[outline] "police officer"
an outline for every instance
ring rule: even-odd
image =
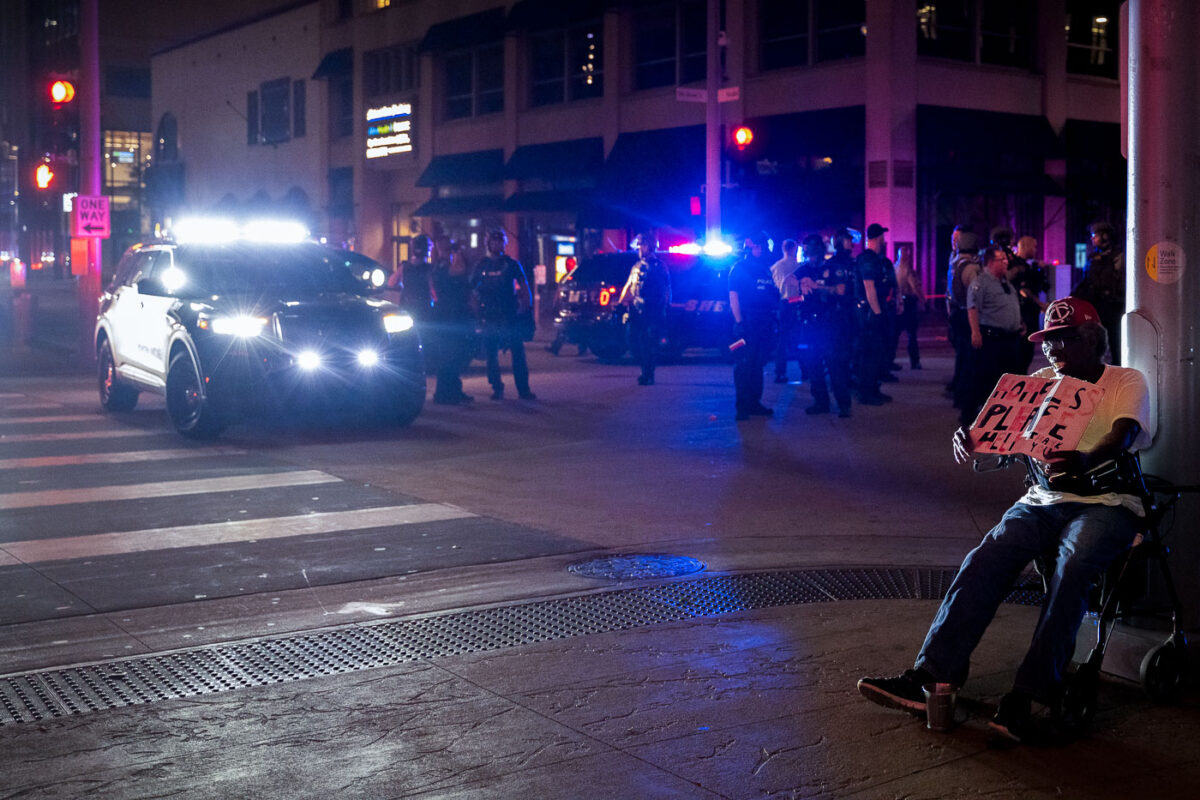
[[[421,234],[413,238],[410,243],[411,259],[402,265],[402,288],[400,304],[419,324],[426,322],[429,318],[433,295],[431,254],[433,243],[429,236]]]
[[[734,323],[734,378],[736,397],[736,420],[748,420],[751,415],[771,416],[774,410],[765,406],[761,402],[764,386],[763,369],[772,355],[776,312],[779,301],[779,294],[771,274],[769,261],[765,258],[768,240],[764,232],[746,238],[742,258],[731,268],[728,278],[729,301]]]
[[[887,351],[889,339],[885,307],[889,274],[894,286],[894,266],[883,254],[886,246],[884,236],[888,229],[876,223],[868,225],[866,233],[867,243],[856,264],[860,325],[856,362],[856,382],[859,402],[866,405],[880,405],[891,401],[891,397],[882,393],[879,388],[882,371],[887,370],[891,356]],[[894,296],[891,301],[894,306]]]
[[[503,399],[504,387],[500,372],[498,354],[501,348],[511,351],[513,379],[521,399],[532,400],[537,398],[529,388],[527,364],[522,334],[518,324],[518,315],[532,309],[532,294],[521,264],[504,253],[508,235],[501,229],[494,229],[488,232],[486,243],[487,254],[476,265],[471,281],[472,296],[481,325],[487,361],[487,377],[493,391],[491,397],[494,401]]]
[[[1089,301],[1096,309],[1109,336],[1110,355],[1111,363],[1119,364],[1121,353],[1121,319],[1125,312],[1125,287],[1124,254],[1116,245],[1114,228],[1109,222],[1100,221],[1089,226],[1091,237],[1091,253],[1084,277],[1072,292],[1072,296]]]
[[[463,392],[461,375],[470,363],[475,327],[470,307],[470,295],[469,274],[465,258],[458,247],[453,244],[448,236],[442,235],[435,240],[435,251],[432,273],[432,284],[434,292],[434,305],[430,315],[430,342],[437,379],[433,400],[437,404],[456,405],[468,405],[474,399]]]
[[[814,403],[805,412],[811,415],[827,413],[831,410],[826,371],[839,409],[838,416],[845,418],[851,416],[851,400],[849,386],[850,334],[847,328],[846,297],[853,280],[852,266],[841,259],[825,259],[825,243],[819,235],[813,234],[805,238],[803,244],[803,260],[798,274],[802,299],[800,313],[807,348],[803,352]]]
[[[641,373],[637,381],[640,386],[655,385],[655,370],[658,346],[666,331],[667,313],[671,300],[671,284],[670,275],[665,265],[656,254],[657,238],[655,231],[648,230],[639,234],[637,242],[639,261],[634,264],[617,302],[623,305],[629,303],[629,328],[632,347],[640,362]]]

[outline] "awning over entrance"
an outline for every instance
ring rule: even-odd
[[[420,45],[420,51],[443,51],[467,48],[501,40],[505,31],[505,10],[502,6],[477,13],[435,24],[429,28]]]
[[[604,158],[602,137],[596,137],[522,146],[516,149],[504,169],[504,179],[524,180],[536,178],[548,181],[579,180],[595,177],[602,169]]]
[[[474,195],[470,196],[446,197],[435,197],[420,206],[413,212],[413,216],[455,216],[478,215],[501,210],[504,204],[503,198],[499,195]]]
[[[980,110],[921,105],[917,108],[918,166],[922,180],[934,182],[937,190],[973,194],[1062,194],[1063,190],[1045,175],[1044,160],[1063,158],[1064,152],[1057,136],[1044,116],[1013,114]]]
[[[495,149],[435,156],[419,178],[416,185],[423,187],[432,187],[445,185],[488,184],[501,182],[504,177],[503,149]]]
[[[598,205],[607,212],[604,216],[608,219],[621,218],[631,225],[650,224],[661,227],[691,227],[695,221],[691,215],[691,197],[700,195],[705,171],[705,130],[703,125],[691,126],[620,134],[600,174],[597,196]]]
[[[320,80],[343,76],[353,72],[353,48],[343,48],[330,52],[325,55],[312,76],[312,80]]]

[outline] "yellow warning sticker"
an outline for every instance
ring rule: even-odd
[[[1145,266],[1148,276],[1154,281],[1165,284],[1172,284],[1177,282],[1182,278],[1186,265],[1185,253],[1180,245],[1174,242],[1164,240],[1150,247],[1145,258]]]

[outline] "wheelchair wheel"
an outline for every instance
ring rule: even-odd
[[[1064,683],[1059,712],[1058,724],[1065,731],[1077,737],[1085,735],[1092,727],[1096,711],[1099,676],[1099,668],[1086,663],[1080,665],[1074,674],[1070,675]]]
[[[1148,652],[1141,663],[1140,676],[1144,689],[1151,700],[1157,703],[1168,703],[1177,702],[1180,698],[1186,677],[1187,667],[1186,647],[1172,638]]]

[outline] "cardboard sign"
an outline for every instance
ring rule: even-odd
[[[1058,450],[1070,450],[1076,447],[1104,394],[1103,390],[1093,384],[1069,377],[1046,378],[1008,374],[1002,376],[971,427],[976,454],[1024,454],[1044,461],[1046,452]]]

